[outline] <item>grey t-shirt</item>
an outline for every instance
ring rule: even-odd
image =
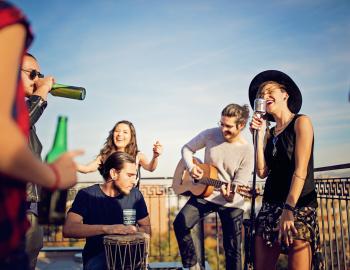
[[[252,178],[253,168],[254,164],[253,160],[254,156],[253,145],[245,141],[246,140],[231,143],[226,141],[223,136],[220,128],[214,128],[205,130],[195,137],[184,146],[187,147],[191,150],[193,154],[198,150],[205,148],[205,152],[204,163],[210,164],[214,166],[218,169],[218,179],[229,184],[233,183],[247,185]],[[228,207],[234,207],[244,209],[244,200],[242,196],[237,193],[235,194],[233,202],[227,202],[224,198],[219,190],[215,190],[212,194],[204,199],[211,202]],[[182,155],[187,165],[192,163],[191,157],[184,155]]]

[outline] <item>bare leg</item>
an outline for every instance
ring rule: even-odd
[[[256,270],[271,270],[275,269],[276,263],[280,253],[280,247],[278,244],[274,244],[273,247],[268,247],[264,242],[262,237],[260,236],[256,236],[255,241],[255,262]]]
[[[311,269],[312,254],[310,244],[309,242],[301,240],[294,240],[293,243],[292,248],[290,248],[288,256],[288,269],[291,270],[307,270]]]

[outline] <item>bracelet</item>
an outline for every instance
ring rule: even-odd
[[[299,176],[295,173],[293,173],[293,176],[296,178],[298,178],[304,181],[305,181],[306,177],[304,178]]]
[[[52,164],[48,164],[48,165],[53,172],[55,176],[55,180],[54,185],[50,188],[48,188],[49,190],[53,192],[53,191],[57,190],[60,182],[60,176],[58,171],[56,167]]]
[[[295,211],[295,207],[294,207],[287,203],[284,203],[283,208],[283,209],[294,212]]]

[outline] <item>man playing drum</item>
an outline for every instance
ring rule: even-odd
[[[105,162],[99,166],[99,170],[105,181],[103,184],[97,184],[80,190],[77,194],[71,208],[68,213],[66,221],[63,230],[63,237],[86,238],[86,243],[83,252],[83,258],[84,270],[95,269],[107,269],[104,251],[103,236],[113,234],[134,234],[139,231],[149,234],[151,233],[150,221],[147,208],[143,196],[139,190],[135,188],[137,170],[134,158],[127,154],[122,152],[115,152],[109,156]]]

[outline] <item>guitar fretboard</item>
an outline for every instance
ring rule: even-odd
[[[213,186],[216,188],[220,188],[221,186],[225,184],[225,185],[228,183],[215,179],[207,178],[203,178],[198,181],[201,184]],[[233,184],[231,186],[231,190],[235,190],[236,186],[237,185]]]
[[[198,181],[201,183],[207,185],[214,186],[216,188],[220,188],[223,184],[227,184],[224,182],[219,180],[208,178],[203,178]]]

